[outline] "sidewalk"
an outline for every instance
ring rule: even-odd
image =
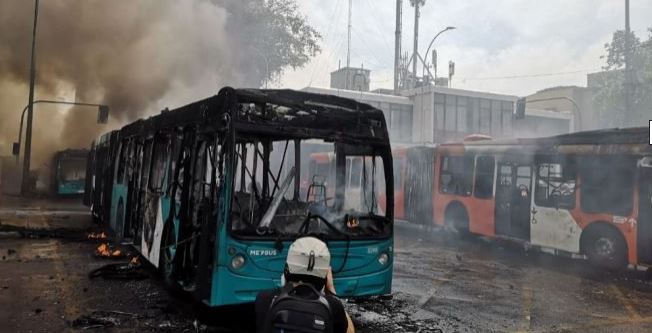
[[[67,199],[28,198],[13,196],[0,195],[0,231],[29,230],[85,230],[93,226],[90,210],[81,204],[81,198]]]

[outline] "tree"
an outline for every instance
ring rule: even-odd
[[[652,118],[652,29],[650,27],[648,39],[642,42],[632,31],[630,36],[631,48],[631,82],[630,86],[631,92],[631,110],[625,110],[625,89],[627,85],[625,71],[625,32],[621,30],[615,32],[610,43],[605,44],[606,55],[600,58],[607,60],[603,71],[592,85],[596,88],[595,105],[603,126],[640,126]]]
[[[244,0],[240,1],[224,0],[216,0],[221,7],[226,8],[229,13],[227,29],[234,52],[241,52],[240,71],[245,74],[244,83],[253,86],[263,86],[267,83],[277,81],[285,69],[301,67],[322,50],[318,43],[322,36],[313,27],[308,24],[306,18],[300,14],[295,0]]]

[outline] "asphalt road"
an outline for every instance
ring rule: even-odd
[[[460,240],[445,233],[431,233],[397,226],[396,231],[393,297],[360,301],[349,300],[346,304],[360,332],[652,332],[652,279],[647,279],[645,273],[635,271],[611,273],[591,267],[586,262],[526,251],[512,244],[478,239]],[[59,233],[55,239],[43,234],[0,234],[0,332],[51,332],[109,328],[113,332],[150,331],[197,331],[234,332],[251,331],[251,308],[246,306],[212,311],[168,293],[156,278],[149,277],[150,271],[140,271],[139,279],[89,279],[88,272],[109,263],[125,261],[100,259],[93,256],[93,250],[98,244],[84,240],[85,224],[76,224],[77,232]],[[65,214],[45,214],[41,212],[19,216],[32,225],[60,226],[83,216],[79,214],[73,219]],[[0,216],[0,224],[9,218]]]

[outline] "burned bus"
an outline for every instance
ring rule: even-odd
[[[586,256],[592,263],[613,268],[635,265],[652,266],[652,147],[648,142],[648,128],[632,128],[589,131],[542,138],[480,141],[442,144],[422,151],[418,160],[428,165],[429,175],[420,181],[406,180],[398,191],[411,192],[425,190],[423,197],[430,198],[431,202],[423,205],[431,210],[419,219],[409,221],[444,227],[464,233],[515,240],[557,254]],[[404,169],[415,169],[414,163],[409,161],[402,165]]]
[[[392,156],[383,112],[368,105],[339,97],[286,90],[233,89],[226,87],[215,96],[128,125],[99,139],[92,149],[86,200],[96,218],[109,226],[117,241],[132,244],[146,260],[159,269],[166,283],[189,292],[198,300],[213,307],[253,301],[260,290],[273,288],[280,284],[289,244],[298,237],[309,235],[321,238],[328,244],[332,256],[331,263],[338,292],[341,296],[368,296],[391,293],[393,255],[393,208],[391,204],[381,210],[374,204],[351,207],[346,205],[349,195],[345,187],[347,157],[355,156],[367,160],[371,166],[362,171],[369,180],[369,189],[386,196],[393,202]],[[315,144],[335,155],[335,190],[331,196],[318,197],[312,193],[324,188],[325,175],[305,167],[310,153]],[[308,180],[307,193],[302,193],[302,180]]]
[[[83,195],[85,188],[85,184],[87,164],[88,150],[78,149],[70,149],[57,152],[54,156],[52,166],[52,194],[59,196],[79,196]]]

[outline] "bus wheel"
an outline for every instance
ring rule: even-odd
[[[585,253],[592,264],[615,270],[624,268],[627,264],[627,247],[623,238],[617,233],[608,229],[604,229],[596,229],[589,235],[585,244]]]
[[[462,204],[457,203],[453,203],[446,209],[444,219],[445,224],[446,228],[461,236],[467,236],[470,234],[469,229],[469,219],[468,214],[466,210]]]
[[[161,238],[161,242],[159,256],[159,265],[158,269],[160,274],[166,287],[173,289],[177,289],[177,283],[174,278],[175,274],[175,267],[174,260],[177,248],[175,231],[171,223],[165,223],[163,234]]]

